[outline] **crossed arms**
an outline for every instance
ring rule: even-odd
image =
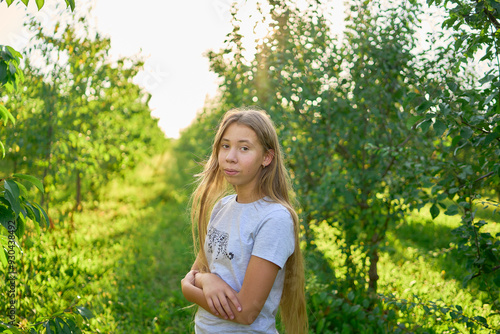
[[[212,314],[220,318],[242,324],[249,325],[253,323],[260,313],[272,288],[280,267],[272,262],[263,259],[256,256],[251,256],[244,278],[241,290],[239,292],[234,290],[223,280],[217,275],[210,273],[199,273],[198,258],[193,265],[190,272],[181,280],[181,285],[183,294],[187,300],[200,306]]]

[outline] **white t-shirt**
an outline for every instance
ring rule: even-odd
[[[287,209],[279,203],[271,202],[267,197],[255,202],[243,204],[236,201],[236,195],[230,195],[220,200],[213,209],[209,223],[204,249],[211,273],[216,274],[235,290],[240,292],[251,255],[273,262],[281,268],[278,273],[270,293],[257,319],[250,325],[244,325],[221,319],[199,307],[195,319],[195,332],[199,334],[215,333],[219,334],[252,333],[277,333],[275,320],[282,293],[285,272],[284,266],[288,258],[294,251],[294,230],[292,217]]]

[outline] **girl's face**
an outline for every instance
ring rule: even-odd
[[[258,140],[256,133],[248,126],[236,123],[232,123],[224,132],[220,143],[218,158],[219,167],[228,182],[234,186],[238,195],[238,202],[250,202],[258,199],[259,194],[256,194],[258,178],[261,169],[271,163],[273,156],[272,150],[265,152]]]

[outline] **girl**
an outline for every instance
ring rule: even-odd
[[[299,222],[289,197],[291,186],[274,126],[267,114],[263,111],[238,109],[227,112],[223,118],[215,137],[212,153],[199,179],[199,184],[192,197],[192,208],[193,238],[197,249],[197,257],[190,271],[181,282],[183,293],[186,299],[200,306],[195,318],[195,333],[277,333],[275,320],[279,305],[281,318],[288,333],[307,334],[307,321],[304,291],[304,269],[299,243]],[[228,192],[230,184],[236,194],[224,197]]]

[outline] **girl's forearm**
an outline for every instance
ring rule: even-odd
[[[189,282],[187,282],[183,280],[182,283],[182,292],[185,298],[189,301],[198,305],[203,308],[207,311],[211,313],[213,312],[211,312],[204,295],[203,290],[193,285]]]

